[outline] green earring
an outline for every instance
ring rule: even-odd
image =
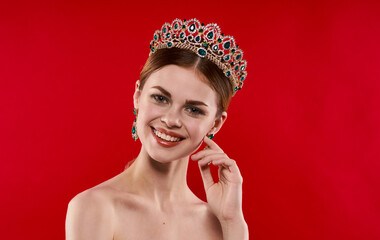
[[[212,134],[207,138],[212,139],[213,139],[214,135],[215,134]]]
[[[133,121],[132,132],[132,137],[135,142],[138,138],[137,131],[136,123],[137,117],[137,113],[135,109],[133,109],[133,112],[136,117],[135,118],[134,123]]]

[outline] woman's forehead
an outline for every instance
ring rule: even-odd
[[[152,73],[145,84],[145,88],[148,90],[155,87],[155,86],[159,86],[169,92],[172,97],[185,98],[191,97],[191,99],[196,100],[200,100],[209,102],[211,104],[216,104],[216,94],[214,90],[207,84],[200,73],[195,69],[191,67],[187,68],[175,65],[168,65]]]

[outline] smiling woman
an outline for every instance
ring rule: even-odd
[[[231,83],[220,68],[206,58],[201,58],[192,52],[188,50],[177,48],[164,48],[157,51],[149,57],[140,75],[140,83],[141,81],[140,89],[142,89],[146,81],[153,72],[167,65],[173,64],[178,66],[187,67],[193,67],[199,75],[200,79],[209,84],[210,87],[217,93],[218,101],[218,110],[217,114],[219,117],[222,111],[227,111],[228,105],[231,99],[233,90]]]
[[[141,141],[141,150],[132,165],[116,176],[75,196],[69,203],[66,220],[66,240],[85,239],[223,239],[248,240],[248,228],[242,212],[242,177],[235,161],[229,158],[211,138],[220,130],[227,118],[227,108],[232,96],[239,90],[246,75],[245,69],[246,63],[242,58],[242,52],[234,42],[233,38],[220,33],[219,27],[215,24],[204,25],[195,19],[183,21],[177,19],[171,24],[164,24],[161,30],[155,33],[151,46],[151,53],[141,73],[133,96],[136,118],[133,127],[133,139]],[[200,200],[189,188],[186,181],[188,164],[190,155],[197,151],[203,141],[209,147],[193,155],[191,159],[198,162],[206,193],[207,202]],[[219,181],[214,183],[209,166],[210,162],[219,167]]]
[[[187,161],[189,155],[198,149],[202,142],[203,136],[214,134],[220,129],[227,116],[225,112],[220,113],[221,117],[216,117],[218,106],[216,93],[206,82],[202,80],[194,67],[183,67],[171,64],[163,67],[152,73],[144,85],[142,90],[136,89],[134,97],[135,108],[137,109],[138,115],[136,124],[138,135],[143,147],[148,153],[148,155],[157,161],[162,162],[172,161],[173,159],[186,158]],[[162,139],[161,134],[165,134],[167,138],[175,137],[180,138],[180,141],[174,142]],[[156,147],[157,143],[163,146],[177,147],[169,149]]]

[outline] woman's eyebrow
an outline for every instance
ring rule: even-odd
[[[191,100],[186,100],[186,104],[193,105],[202,105],[208,107],[208,105],[203,102],[199,101]]]
[[[208,107],[208,105],[201,101],[191,100],[186,100],[186,104],[193,105],[202,105]],[[154,86],[151,88],[155,88],[161,91],[162,93],[170,98],[171,98],[171,94],[166,90],[160,86]]]
[[[166,95],[170,98],[171,98],[171,94],[166,90],[160,86],[154,86],[151,88],[155,88],[159,90],[165,95]]]

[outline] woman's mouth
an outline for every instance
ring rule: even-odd
[[[167,141],[173,142],[177,142],[181,140],[180,138],[175,137],[162,133],[159,131],[155,129],[153,129],[154,134],[160,138]]]
[[[165,147],[171,147],[176,145],[180,143],[184,138],[175,136],[172,136],[164,133],[152,127],[152,133],[157,142],[161,145]]]

